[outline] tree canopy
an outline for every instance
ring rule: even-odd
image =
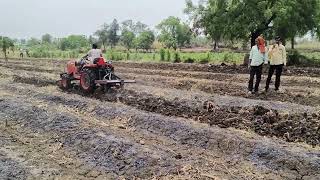
[[[89,43],[85,36],[81,35],[71,35],[66,38],[61,39],[60,44],[60,49],[62,50],[75,49],[79,49],[83,47],[88,47],[89,45]]]
[[[49,34],[44,34],[42,37],[42,42],[44,43],[48,43],[48,44],[52,43],[52,36]]]
[[[117,20],[115,18],[112,23],[108,24],[106,23],[102,25],[101,29],[98,30],[94,33],[98,38],[100,42],[104,47],[104,49],[106,45],[110,45],[112,49],[117,44],[120,38],[118,34],[119,34],[120,27]]]
[[[117,20],[115,18],[111,24],[110,23],[108,34],[107,33],[108,37],[108,41],[111,46],[112,49],[118,42],[120,38],[119,39],[118,33],[120,29],[120,27]]]
[[[134,47],[134,43],[135,35],[133,32],[126,29],[122,31],[121,37],[121,41],[125,47],[129,50]]]
[[[148,31],[144,31],[140,33],[136,40],[136,47],[137,49],[141,49],[150,50],[154,41],[155,41],[155,36],[153,32],[149,30]]]
[[[7,58],[7,51],[9,48],[13,48],[14,47],[14,43],[13,40],[7,37],[4,37],[0,36],[0,47],[5,57],[6,60]]]
[[[98,39],[103,46],[104,48],[105,49],[108,42],[108,37],[109,25],[106,23],[102,25],[101,29],[97,30],[94,34],[98,37]]]
[[[122,31],[124,31],[124,30],[133,32],[135,35],[139,35],[142,31],[143,32],[147,30],[149,30],[147,25],[139,21],[135,23],[133,20],[127,20],[123,22],[122,23]]]
[[[167,48],[171,48],[175,49],[183,47],[190,43],[191,37],[192,34],[190,29],[189,26],[184,23],[181,22],[179,18],[172,16],[164,20],[159,24],[158,24],[156,28],[160,31],[160,34],[158,38],[160,42],[164,44]]]
[[[246,40],[251,39],[251,43],[253,46],[255,38],[264,33],[267,33],[266,36],[276,35],[280,35],[283,39],[292,37],[297,35],[304,34],[309,31],[319,31],[319,13],[320,9],[319,0],[307,0],[303,1],[299,0],[258,0],[213,0],[203,1],[199,5],[194,5],[191,0],[186,0],[187,7],[184,12],[187,13],[192,21],[195,29],[205,30],[203,32],[215,40],[222,38],[230,40]]]

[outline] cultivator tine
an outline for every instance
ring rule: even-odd
[[[121,84],[132,83],[136,83],[136,81],[134,80],[96,80],[95,83],[103,85],[110,84]]]

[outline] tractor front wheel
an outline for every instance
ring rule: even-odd
[[[96,87],[95,82],[96,76],[94,72],[88,69],[86,69],[82,71],[80,77],[80,86],[81,88],[84,93],[93,93],[93,91],[94,91]]]
[[[63,90],[67,90],[71,88],[72,86],[70,78],[68,74],[63,74],[61,77],[61,87]]]

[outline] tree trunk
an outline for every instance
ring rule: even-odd
[[[244,57],[243,64],[241,65],[245,66],[248,66],[250,62],[249,57],[250,56],[247,52],[247,55],[246,53]]]
[[[103,49],[104,47],[103,52],[104,54],[106,51],[105,43],[103,42],[102,41]]]
[[[4,51],[5,61],[7,62],[8,61],[7,56],[6,50]]]
[[[218,41],[216,39],[214,42],[214,51],[217,51],[218,47]]]
[[[294,48],[295,44],[295,38],[293,36],[291,39],[291,48],[294,49],[295,47]]]
[[[256,37],[257,39],[260,34],[260,32],[256,31],[257,32],[252,32],[251,35],[251,47],[255,46],[257,44],[255,43]]]

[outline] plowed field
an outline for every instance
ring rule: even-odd
[[[17,60],[0,61],[0,179],[320,179],[320,68],[287,68],[282,79],[284,93],[269,92],[256,95],[247,95],[246,90],[248,78],[247,68],[239,66],[217,66],[186,64],[131,63],[115,62],[116,74],[125,79],[135,79],[138,83],[127,85],[121,90],[114,90],[105,94],[98,90],[92,95],[84,95],[76,85],[69,91],[64,91],[55,86],[60,74],[64,69],[66,61],[50,60]],[[264,88],[264,80],[260,88]]]

